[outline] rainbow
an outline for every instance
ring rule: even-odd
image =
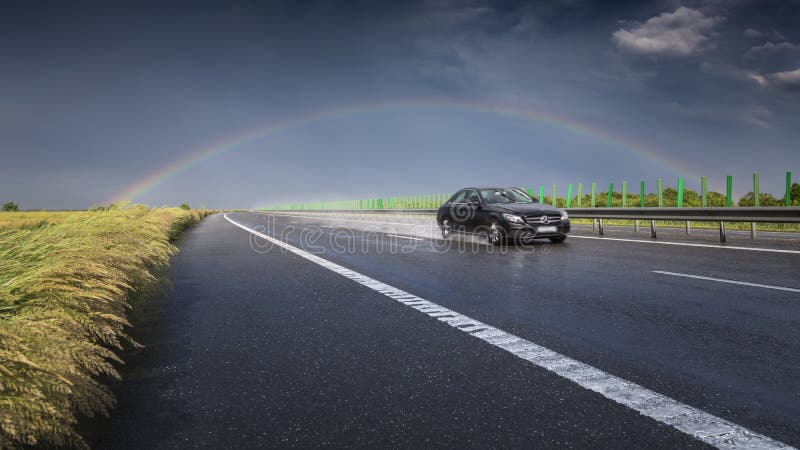
[[[667,158],[665,152],[620,134],[585,123],[572,118],[544,111],[505,105],[449,101],[414,100],[416,101],[395,101],[376,104],[360,105],[321,111],[272,122],[256,128],[233,134],[225,138],[195,150],[187,152],[185,156],[148,174],[112,197],[108,202],[132,201],[151,191],[167,181],[208,160],[236,150],[247,144],[278,133],[323,122],[374,114],[392,112],[416,111],[451,112],[465,112],[489,115],[545,124],[571,132],[578,135],[586,136],[625,150],[637,156],[669,169],[674,173],[694,175],[693,170]]]

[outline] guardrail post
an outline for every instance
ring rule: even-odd
[[[719,227],[720,235],[720,242],[724,243],[725,241],[726,243],[726,234],[725,225],[724,221],[720,221],[720,229]]]
[[[603,218],[600,218],[599,221],[599,225],[598,229],[599,235],[604,235],[604,225]]]
[[[627,181],[623,180],[622,183],[622,207],[627,207]]]
[[[731,207],[732,205],[732,188],[733,178],[730,174],[726,178],[726,207]]]
[[[663,181],[660,177],[659,179],[658,177],[657,182],[658,205],[659,208],[663,207]]]
[[[656,226],[656,222],[655,220],[651,220],[650,229],[651,227],[651,238],[655,239],[657,237]]]
[[[577,206],[579,209],[582,205],[582,183],[578,183],[577,188]]]
[[[678,177],[677,200],[677,207],[682,209],[684,198],[684,180],[682,177]],[[685,225],[685,235],[691,235],[691,229],[690,222],[686,220]]]
[[[613,189],[614,186],[612,182],[611,184],[610,182],[608,190],[607,197],[606,207],[611,207],[612,203]]]
[[[707,207],[707,177],[705,176],[701,176],[701,201],[702,207]]]
[[[571,207],[572,195],[573,185],[569,182],[568,187],[566,201],[565,205],[566,209]]]
[[[785,200],[785,206],[789,207],[790,205],[791,207],[791,172],[787,171],[786,173]]]

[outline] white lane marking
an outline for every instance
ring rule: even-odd
[[[406,239],[420,241],[426,241],[426,239],[408,236],[404,235],[390,234],[385,234],[386,236],[391,237],[403,238]]]
[[[734,250],[756,251],[765,252],[796,254],[800,254],[800,251],[796,250],[745,247],[721,245],[690,243],[684,243],[648,240],[634,239],[614,238],[591,236],[584,236],[569,234],[570,238],[587,239],[591,239],[607,241],[614,241],[640,243],[664,245],[669,245],[695,247]]]
[[[413,223],[406,223],[394,222],[378,221],[351,219],[337,218],[316,216],[298,215],[279,213],[274,213],[254,211],[258,214],[279,216],[286,217],[306,218],[311,219],[319,219],[321,218],[327,220],[350,222],[357,222],[375,224],[399,225],[412,226],[419,226],[425,224]]]
[[[695,275],[656,270],[651,272],[665,275],[689,278],[712,281],[748,286],[756,287],[800,293],[800,289],[773,285],[769,285],[756,283],[710,277]]]
[[[234,225],[269,242],[395,300],[433,317],[438,320],[558,375],[614,401],[711,445],[722,449],[747,448],[793,448],[785,444],[723,419],[628,381],[524,339],[461,314],[317,256],[272,237],[256,231],[229,218],[226,213],[225,219]]]

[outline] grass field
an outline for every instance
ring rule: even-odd
[[[128,302],[131,295],[150,292],[158,285],[158,278],[177,249],[172,243],[182,230],[201,219],[207,212],[168,208],[149,209],[142,206],[129,206],[93,212],[72,212],[0,213],[0,448],[18,448],[31,445],[47,447],[57,445],[86,446],[73,428],[79,415],[105,414],[115,403],[110,391],[96,380],[99,375],[118,376],[114,363],[120,362],[114,351],[135,343],[126,335]]]

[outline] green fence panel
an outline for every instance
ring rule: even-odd
[[[555,207],[557,207],[557,199],[556,184],[553,184],[552,187],[552,193],[551,197],[552,205]]]
[[[756,207],[760,206],[760,199],[759,178],[759,174],[755,171],[753,174],[753,184],[754,202],[754,206]]]
[[[660,177],[657,180],[657,187],[658,203],[658,207],[663,207],[663,181]]]
[[[533,197],[534,193],[533,194],[533,189],[530,187],[528,187],[527,190],[528,195],[532,197]]]
[[[786,174],[785,191],[785,206],[791,206],[791,172],[787,170]]]
[[[579,209],[582,205],[582,183],[578,183],[577,192],[577,206]]]
[[[627,207],[627,181],[623,180],[622,183],[622,207]]]
[[[681,208],[683,207],[684,193],[684,180],[681,176],[678,179],[677,203],[677,207]]]
[[[644,208],[645,206],[645,196],[646,198],[645,189],[645,181],[640,181],[640,207]]]
[[[726,178],[726,207],[731,207],[732,205],[732,192],[733,178],[730,174]]]
[[[609,187],[608,189],[606,207],[611,207],[612,203],[612,200],[614,185],[613,183],[609,183]]]
[[[540,202],[544,202],[544,186],[542,185],[540,185],[539,192],[539,200]]]
[[[591,187],[591,207],[594,208],[596,207],[596,182],[592,182]]]
[[[701,201],[702,207],[707,207],[707,177],[705,176],[701,176]]]
[[[565,207],[569,208],[571,207],[572,197],[573,186],[570,182],[568,185],[566,201]]]

